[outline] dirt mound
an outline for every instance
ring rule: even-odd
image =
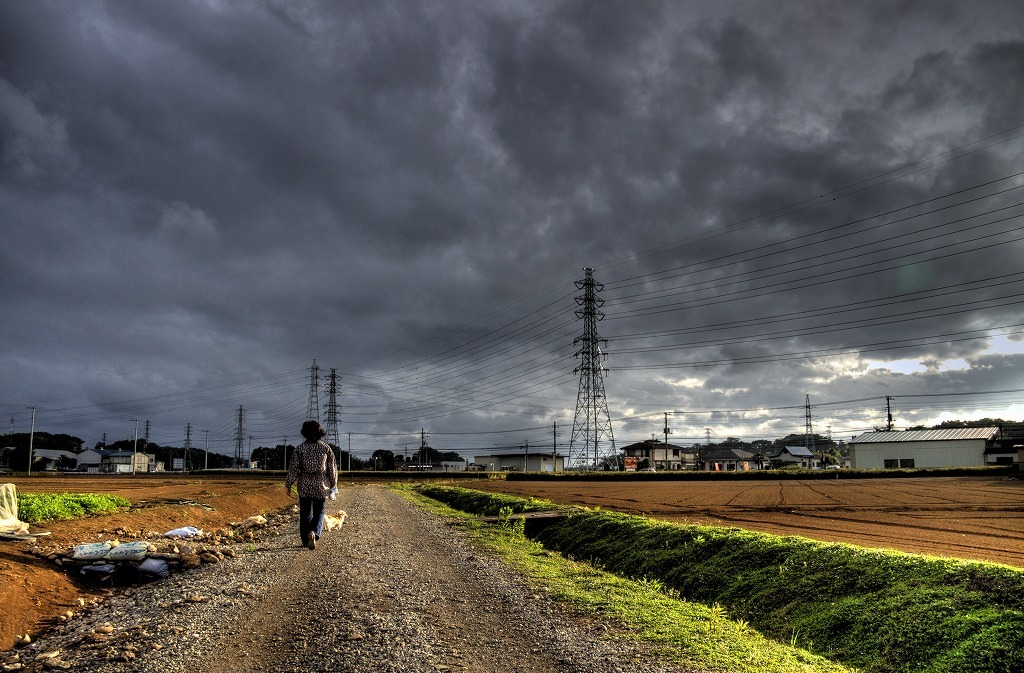
[[[0,541],[0,603],[5,607],[0,613],[0,649],[12,648],[16,635],[35,634],[46,628],[60,613],[78,609],[80,597],[87,600],[104,592],[72,580],[69,576],[31,552],[33,546],[49,549],[64,549],[78,544],[113,539],[124,541],[145,538],[147,533],[160,534],[184,526],[193,526],[208,531],[225,528],[252,515],[274,511],[293,503],[280,482],[248,479],[203,479],[179,477],[117,477],[62,476],[10,480],[22,492],[102,493],[122,496],[133,503],[131,510],[73,521],[53,522],[32,528],[32,532],[48,531],[51,535],[39,537],[35,543]]]

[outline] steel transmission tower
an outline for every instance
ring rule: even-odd
[[[189,468],[189,457],[191,450],[191,436],[192,430],[191,423],[186,424],[186,430],[183,461],[183,470],[187,471]]]
[[[337,395],[339,391],[337,370],[333,367],[330,371],[330,376],[328,380],[328,401],[325,406],[326,414],[326,442],[336,449],[335,460],[338,461],[340,456],[338,426],[338,415],[339,407],[337,403]]]
[[[805,443],[806,447],[813,455],[815,448],[815,444],[813,432],[811,406],[809,395],[805,395]]]
[[[310,371],[310,388],[309,399],[307,409],[306,420],[320,420],[319,407],[319,368],[314,358]]]
[[[600,347],[601,342],[608,343],[597,333],[597,322],[605,317],[600,308],[605,302],[597,295],[605,286],[593,279],[593,268],[584,268],[585,278],[574,283],[584,293],[574,298],[578,306],[575,315],[584,322],[583,334],[574,340],[574,345],[581,344],[575,355],[581,362],[573,373],[580,373],[579,390],[569,451],[569,467],[598,467],[603,457],[616,456],[612,426],[604,388],[603,375],[606,370],[601,363],[605,356]],[[608,441],[602,451],[601,437]]]
[[[235,437],[235,448],[234,467],[240,467],[243,453],[243,444],[245,436],[244,426],[245,414],[244,407],[240,405],[237,412],[237,425]]]

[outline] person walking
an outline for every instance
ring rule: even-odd
[[[293,485],[297,485],[300,512],[299,529],[302,544],[312,550],[316,548],[316,542],[320,537],[323,529],[325,498],[337,485],[337,472],[334,452],[328,443],[322,440],[327,433],[316,420],[307,420],[302,424],[301,433],[305,441],[296,448],[293,454],[286,479],[286,489],[290,495]]]

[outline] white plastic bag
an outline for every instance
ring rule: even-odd
[[[164,537],[176,538],[195,537],[203,535],[203,531],[192,526],[186,526],[166,532]]]

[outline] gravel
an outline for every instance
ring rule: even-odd
[[[471,548],[458,532],[439,518],[418,510],[384,487],[342,488],[337,504],[350,515],[342,531],[326,532],[314,551],[300,545],[294,511],[271,518],[266,534],[251,544],[234,544],[235,558],[173,575],[169,579],[113,592],[105,601],[83,610],[27,647],[0,654],[0,664],[4,670],[70,670],[103,673],[145,671],[154,673],[260,671],[267,673],[320,670],[360,673],[464,671],[479,672],[649,673],[681,670],[660,663],[652,649],[627,638],[616,625],[580,615],[552,601],[504,564]]]

